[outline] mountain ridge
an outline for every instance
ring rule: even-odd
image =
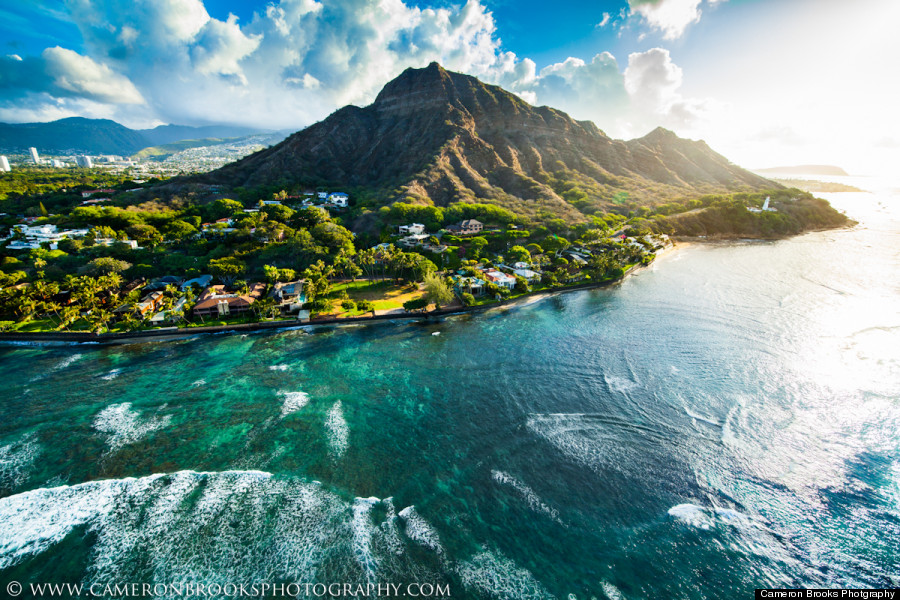
[[[36,147],[40,153],[82,152],[88,154],[112,154],[129,156],[145,148],[186,140],[195,140],[207,138],[233,138],[245,136],[260,132],[252,128],[231,126],[206,126],[162,125],[149,129],[131,129],[111,119],[92,119],[81,117],[69,117],[49,122],[21,123],[16,124],[0,123],[0,150],[25,152],[29,147]]]
[[[660,127],[643,137],[627,141],[612,139],[591,121],[578,121],[556,108],[532,106],[518,96],[468,75],[447,71],[435,62],[422,69],[409,68],[385,85],[372,104],[365,107],[346,106],[274,146],[196,178],[201,182],[240,186],[324,184],[378,189],[383,204],[398,201],[445,206],[454,202],[490,201],[523,213],[555,212],[569,220],[625,202],[653,203],[687,195],[780,187],[775,183],[734,165],[703,142],[688,141]]]

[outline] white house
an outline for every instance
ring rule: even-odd
[[[534,271],[527,269],[514,269],[513,273],[518,276],[522,277],[530,283],[532,283],[540,280],[541,276],[540,274]]]
[[[56,226],[51,224],[40,225],[31,227],[26,225],[18,224],[13,227],[25,236],[25,240],[14,240],[6,247],[10,249],[35,249],[40,248],[42,243],[48,243],[51,249],[57,249],[59,241],[68,238],[82,237],[88,234],[88,230],[72,230],[58,231]]]
[[[423,234],[425,230],[425,225],[418,223],[411,223],[413,224],[399,226],[399,233],[409,235],[418,235]]]
[[[516,281],[515,277],[509,275],[500,271],[494,270],[494,269],[483,272],[489,281],[497,285],[511,290],[514,288]]]
[[[327,201],[334,206],[339,207],[348,207],[349,196],[345,193],[341,192],[336,192],[328,195]]]
[[[326,200],[328,196],[328,192],[318,192],[317,196],[319,200]]]
[[[275,200],[263,200],[262,203],[266,206],[275,205],[279,205],[283,204],[279,201]]]
[[[401,244],[407,247],[414,247],[423,244],[430,236],[426,234],[418,234],[416,235],[410,235],[400,240]]]

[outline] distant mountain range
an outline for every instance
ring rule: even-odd
[[[840,167],[831,165],[800,165],[796,166],[783,166],[759,169],[754,169],[754,172],[769,175],[811,175],[834,176],[850,176],[847,172]]]
[[[523,214],[552,213],[562,218],[581,219],[588,214],[633,201],[656,204],[671,199],[707,193],[780,187],[775,183],[733,164],[700,141],[687,140],[660,128],[637,140],[613,140],[589,121],[578,121],[557,109],[532,106],[514,94],[464,74],[449,72],[434,62],[424,69],[408,69],[384,87],[372,105],[365,107],[345,106],[320,122],[290,136],[281,143],[212,172],[194,177],[194,181],[235,186],[325,184],[346,187],[360,186],[379,194],[381,204],[397,200],[443,206],[456,201],[487,201]]]
[[[136,130],[128,128],[112,120],[73,117],[50,122],[14,124],[0,123],[0,150],[8,152],[25,152],[30,147],[35,147],[41,153],[56,154],[74,152],[90,154],[109,154],[129,156],[147,147],[160,146],[185,140],[201,140],[209,138],[234,138],[263,133],[252,128],[229,126],[214,126],[194,127],[179,125],[164,125],[150,129]]]

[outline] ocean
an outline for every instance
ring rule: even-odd
[[[0,586],[51,582],[94,585],[150,583],[161,597],[179,597],[180,586],[203,584],[228,596],[240,585],[297,585],[261,595],[349,596],[344,585],[396,585],[400,595],[463,598],[739,598],[760,587],[899,587],[900,569],[900,184],[861,178],[842,180],[873,191],[822,195],[861,224],[853,229],[817,232],[775,242],[683,244],[614,287],[555,295],[428,324],[406,322],[203,336],[185,340],[112,346],[3,345],[0,349]]]

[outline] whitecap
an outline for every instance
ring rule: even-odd
[[[352,544],[354,555],[366,574],[366,582],[374,582],[378,565],[372,552],[372,544],[373,526],[371,520],[371,510],[379,501],[377,497],[362,498],[356,497],[353,504],[352,533]]]
[[[100,377],[102,380],[110,381],[114,379],[120,375],[121,369],[117,368],[113,369],[106,374]]]
[[[491,470],[492,477],[496,482],[513,488],[526,502],[532,510],[545,514],[558,523],[563,524],[559,517],[558,511],[546,505],[536,493],[528,486],[516,478],[504,472],[497,470]]]
[[[685,503],[674,506],[668,510],[668,515],[681,522],[690,526],[706,530],[710,529],[714,525],[714,520],[707,510],[697,505],[689,503]]]
[[[203,379],[199,379],[192,382],[191,387],[198,387],[206,385],[207,381]]]
[[[611,375],[604,375],[604,378],[610,390],[615,392],[624,393],[640,387],[639,383],[628,378]]]
[[[604,593],[609,600],[625,600],[624,596],[619,589],[610,583],[605,581],[601,581],[601,587]]]
[[[423,518],[416,512],[415,507],[412,505],[400,510],[399,517],[404,520],[406,536],[413,541],[432,550],[438,554],[442,554],[443,551],[437,531]]]
[[[719,523],[721,523],[740,528],[744,528],[752,524],[752,520],[741,512],[730,508],[716,507],[709,509],[690,503],[675,505],[668,510],[668,515],[687,525],[705,530],[710,529]],[[766,529],[764,526],[759,528]]]
[[[298,391],[296,392],[279,392],[279,394],[283,399],[281,415],[283,417],[291,413],[299,411],[308,404],[310,397],[304,392]]]
[[[322,564],[333,559],[335,552],[349,554],[350,532],[347,503],[316,484],[294,479],[279,479],[260,471],[232,471],[216,473],[181,472],[143,477],[96,481],[70,486],[39,489],[0,499],[0,570],[10,568],[53,547],[80,527],[94,539],[87,566],[87,577],[94,581],[145,580],[172,582],[202,581],[208,584],[238,581],[267,581],[275,574],[312,582]]]
[[[105,434],[107,443],[111,451],[118,450],[124,446],[138,441],[146,437],[150,434],[169,425],[171,421],[171,415],[143,418],[138,411],[132,409],[131,403],[123,403],[106,407],[94,418],[93,427],[98,431]]]
[[[33,433],[29,433],[17,442],[0,447],[0,488],[11,490],[24,482],[27,478],[30,470],[41,451],[41,447],[37,442]]]
[[[285,371],[289,369],[289,365],[283,364],[280,364],[276,365],[270,365],[268,368],[273,371]]]
[[[349,445],[349,429],[343,413],[341,401],[337,401],[328,412],[325,421],[325,425],[328,435],[328,442],[331,454],[337,458],[342,457]]]
[[[519,566],[513,561],[501,554],[482,551],[457,567],[457,571],[464,585],[468,588],[473,589],[485,596],[504,599],[513,598],[524,600],[540,600],[554,598],[533,575],[530,571]]]
[[[66,368],[70,366],[77,361],[84,357],[81,353],[76,353],[68,356],[61,360],[54,366],[54,370],[60,370]]]

